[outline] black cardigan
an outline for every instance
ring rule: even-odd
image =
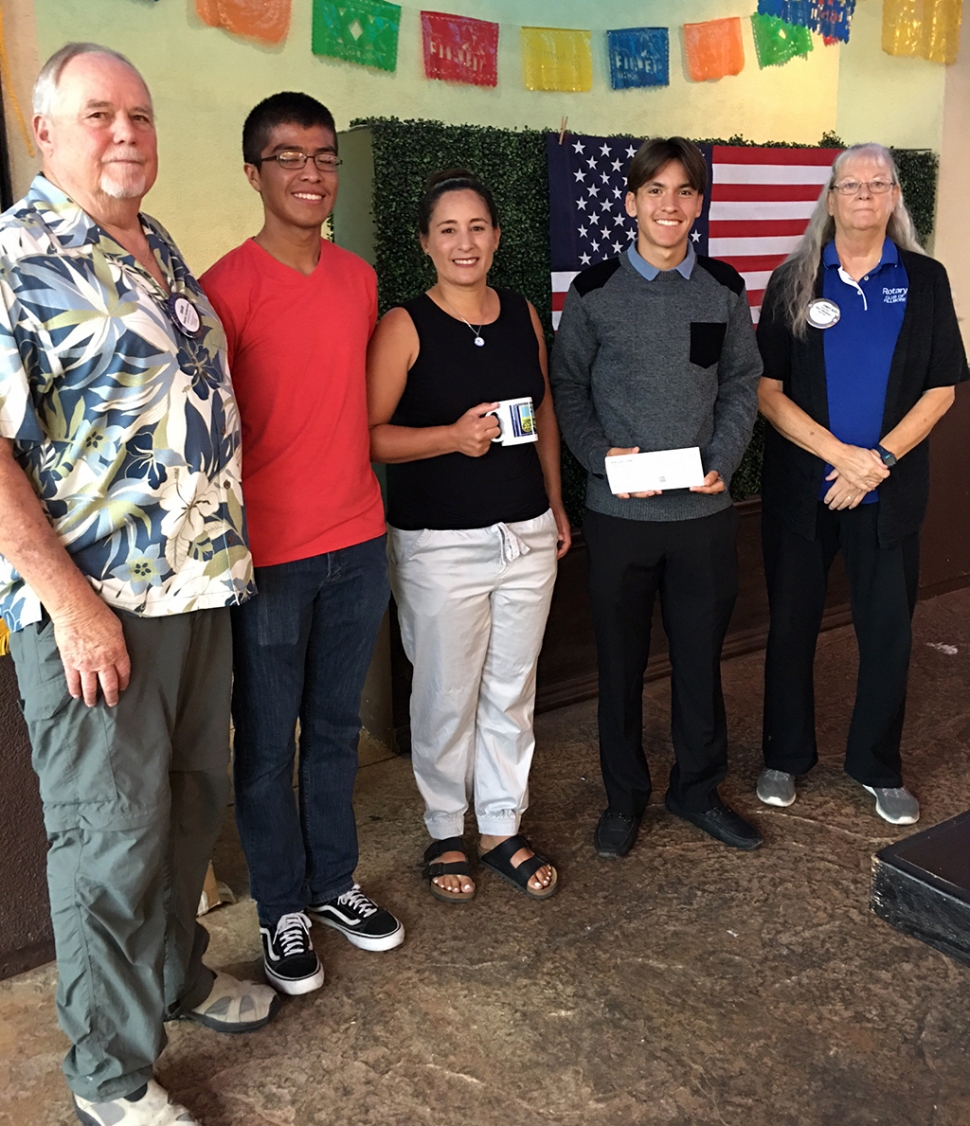
[[[899,249],[910,282],[906,308],[890,367],[881,435],[893,429],[928,389],[954,385],[970,377],[945,267],[931,257]],[[787,264],[781,265],[772,276],[767,287],[757,332],[766,378],[782,381],[784,393],[821,425],[829,427],[823,331],[808,327],[804,339],[795,338],[785,321],[780,302],[779,281]],[[798,534],[814,539],[818,499],[825,465],[822,459],[795,445],[769,425],[766,429],[762,484],[762,508]],[[887,546],[918,530],[926,512],[929,488],[929,443],[926,439],[899,460],[879,489],[878,533],[880,545]],[[814,289],[821,296],[824,266],[820,265]]]

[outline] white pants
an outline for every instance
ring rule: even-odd
[[[397,605],[404,649],[414,668],[410,707],[413,770],[426,807],[425,822],[434,840],[460,835],[472,792],[479,833],[500,836],[515,834],[528,803],[528,778],[534,747],[533,722],[537,664],[556,575],[557,528],[551,510],[532,520],[468,530],[388,530],[391,585]]]

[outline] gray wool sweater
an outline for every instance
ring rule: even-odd
[[[609,491],[604,464],[608,448],[638,446],[642,452],[699,446],[705,473],[716,469],[728,484],[748,445],[757,412],[757,384],[763,370],[741,275],[724,262],[699,256],[688,279],[674,268],[647,281],[623,254],[579,273],[568,290],[551,359],[551,381],[558,421],[566,444],[588,472],[586,505],[595,511],[620,518],[651,521],[685,520],[714,514],[732,504],[727,492],[709,497],[678,489],[656,497],[619,499]]]

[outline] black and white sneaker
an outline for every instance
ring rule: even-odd
[[[387,951],[403,943],[405,935],[403,924],[388,911],[378,906],[355,884],[351,890],[338,897],[320,904],[307,906],[307,912],[314,920],[339,930],[354,946],[369,951]]]
[[[299,995],[319,989],[324,983],[324,970],[310,940],[310,921],[304,912],[294,912],[282,916],[274,927],[260,927],[264,956],[264,966],[267,979],[278,991],[291,995]]]

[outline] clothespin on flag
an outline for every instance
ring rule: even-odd
[[[567,130],[568,116],[561,116],[558,143],[562,146]]]

